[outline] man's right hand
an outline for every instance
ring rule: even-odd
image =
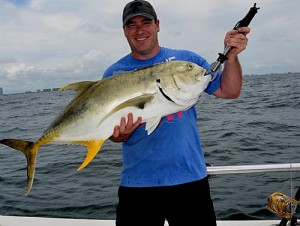
[[[125,117],[122,117],[120,121],[120,125],[116,125],[114,128],[114,131],[111,137],[109,138],[114,142],[122,142],[126,141],[137,127],[141,124],[142,120],[141,116],[140,118],[139,116],[136,122],[133,122],[133,115],[134,114],[130,113],[128,115],[127,122]]]

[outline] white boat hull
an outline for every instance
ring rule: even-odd
[[[26,217],[4,216],[0,216],[0,226],[31,226],[35,225],[42,226],[95,226],[115,226],[115,220],[103,220],[81,219],[76,219],[54,218],[50,218],[30,217]],[[274,226],[279,224],[280,220],[247,220],[243,221],[217,221],[217,226]],[[168,226],[168,223],[166,221],[165,226]]]

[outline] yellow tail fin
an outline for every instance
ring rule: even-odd
[[[75,142],[86,146],[87,146],[88,152],[86,157],[84,161],[81,165],[77,170],[78,171],[82,170],[84,168],[92,161],[99,151],[105,140],[101,139],[102,140],[95,140],[87,141]]]
[[[21,151],[25,156],[27,160],[27,190],[25,195],[28,196],[31,190],[35,173],[35,169],[37,154],[39,147],[39,146],[32,142],[23,140],[9,139],[3,139],[5,140],[0,140],[0,143],[8,146],[14,149]]]

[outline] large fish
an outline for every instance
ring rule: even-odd
[[[21,151],[25,154],[27,161],[27,190],[26,195],[28,195],[32,187],[35,170],[36,160],[39,147],[47,143],[52,142],[63,144],[75,144],[87,146],[87,155],[84,161],[78,169],[80,170],[87,166],[100,150],[103,143],[107,139],[112,135],[115,125],[119,124],[120,118],[132,112],[135,117],[141,116],[146,125],[146,129],[149,135],[153,132],[158,125],[162,117],[176,112],[188,109],[196,103],[211,79],[211,75],[205,75],[206,70],[195,64],[183,61],[172,61],[129,72],[125,72],[99,81],[88,81],[69,84],[60,89],[65,90],[69,89],[77,91],[77,95],[66,107],[60,115],[56,118],[45,132],[36,142],[32,142],[23,140],[7,139],[0,140],[1,143]]]

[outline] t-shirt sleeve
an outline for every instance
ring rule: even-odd
[[[107,68],[104,72],[102,76],[102,79],[112,76],[114,72],[114,65],[111,65],[111,66]]]

